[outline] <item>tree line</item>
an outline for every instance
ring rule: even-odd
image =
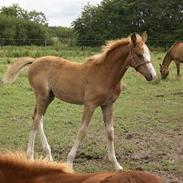
[[[10,44],[12,40],[16,39],[18,40],[26,40],[30,39],[37,44],[41,44],[35,41],[38,39],[45,39],[48,35],[48,29],[47,20],[45,16],[42,12],[31,11],[29,12],[23,9],[18,5],[16,4],[11,5],[13,6],[7,7],[2,7],[0,10],[0,32],[1,44]],[[21,45],[24,42],[20,41]],[[29,44],[25,42],[24,44]],[[17,44],[19,44],[18,41]]]
[[[72,28],[70,28],[59,26],[55,26],[49,27],[46,16],[41,12],[23,10],[18,4],[14,4],[8,7],[2,7],[0,10],[0,45],[12,44],[12,40],[16,40],[16,44],[20,45],[25,44],[34,44],[39,45],[44,44],[44,40],[51,40],[54,42],[55,40],[64,39],[76,40],[76,43],[80,45],[97,46],[102,44],[107,40],[120,38],[128,35],[133,32],[139,32],[147,31],[152,45],[163,46],[164,42],[169,41],[173,42],[177,40],[181,40],[183,36],[183,0],[176,0],[172,1],[162,0],[156,0],[152,1],[146,0],[102,0],[102,2],[96,6],[89,4],[83,7],[81,14],[72,24]]]
[[[35,11],[28,11],[22,8],[17,4],[13,4],[13,5],[6,7],[2,7],[0,10],[0,45],[14,44],[19,45],[27,45],[31,44],[40,45],[45,44],[45,40],[51,40],[53,36],[54,37],[70,37],[73,35],[72,30],[71,28],[67,28],[59,26],[55,27],[49,27],[47,21],[47,19],[44,13]]]
[[[103,0],[100,4],[95,6],[88,4],[84,7],[82,11],[80,16],[73,22],[73,28],[76,33],[78,43],[82,44],[95,45],[100,44],[109,39],[114,39],[126,36],[130,33],[135,32],[140,32],[147,31],[150,36],[150,40],[152,40],[154,44],[161,44],[161,42],[167,40],[171,41],[180,40],[183,38],[183,0],[166,1],[168,0],[155,0],[151,1],[147,0]],[[84,41],[88,39],[88,42]]]

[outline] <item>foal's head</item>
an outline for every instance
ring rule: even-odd
[[[141,36],[135,33],[131,35],[130,53],[130,57],[129,55],[130,61],[130,66],[134,68],[135,68],[135,70],[141,73],[146,79],[146,80],[150,81],[156,78],[156,73],[153,66],[151,62],[151,58],[149,49],[146,44],[147,38],[147,34],[145,31]]]
[[[169,69],[165,67],[161,64],[160,65],[160,69],[161,79],[166,79],[169,74]]]

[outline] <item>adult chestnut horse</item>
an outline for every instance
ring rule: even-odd
[[[49,104],[53,101],[54,97],[56,97],[66,102],[77,104],[84,104],[84,111],[80,126],[75,143],[68,155],[67,161],[72,166],[78,148],[81,141],[85,136],[88,127],[93,113],[96,107],[100,106],[103,113],[103,118],[105,125],[107,139],[108,155],[109,159],[114,165],[117,170],[122,169],[117,160],[115,155],[113,138],[114,139],[113,129],[112,112],[113,104],[120,94],[120,82],[125,73],[130,66],[134,68],[143,75],[149,81],[156,77],[156,73],[152,65],[149,50],[145,43],[147,39],[147,34],[145,33],[141,36],[137,34],[132,34],[130,37],[110,42],[106,45],[101,53],[90,58],[84,63],[75,63],[58,57],[48,56],[35,59],[31,58],[21,58],[10,67],[5,76],[4,80],[7,82],[13,81],[20,70],[29,64],[29,70],[28,75],[30,83],[35,93],[36,99],[36,104],[33,116],[33,122],[29,137],[27,155],[29,159],[33,159],[34,147],[34,142],[36,131],[38,131],[40,135],[40,139],[42,143],[43,148],[48,158],[52,161],[51,150],[43,130],[43,117]]]
[[[131,171],[125,172],[121,171],[114,173],[110,172],[100,173],[77,174],[72,171],[72,169],[69,169],[66,164],[57,163],[40,161],[35,161],[33,162],[16,156],[8,155],[0,155],[0,183],[162,183],[159,177],[145,172],[135,171]]]
[[[180,63],[183,63],[183,42],[175,42],[169,49],[166,54],[162,63],[161,65],[160,63],[160,69],[161,77],[162,79],[166,79],[169,74],[169,66],[174,59],[175,65],[176,63],[177,73],[177,78],[181,77],[180,76]]]

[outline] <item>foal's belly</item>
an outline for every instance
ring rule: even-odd
[[[83,86],[79,86],[73,83],[63,83],[59,85],[58,85],[53,88],[52,89],[53,94],[54,92],[55,97],[61,100],[69,103],[78,104],[83,104],[83,92],[84,94],[82,87]]]
[[[70,95],[67,93],[62,92],[58,94],[55,94],[54,92],[55,97],[65,102],[71,103],[74,104],[78,104],[82,105],[83,103],[83,102],[82,98],[77,96],[78,95]]]
[[[86,76],[85,72],[82,71],[81,67],[78,67],[81,65],[76,65],[76,67],[68,65],[64,66],[59,70],[59,72],[52,73],[53,78],[49,80],[51,88],[52,91],[57,98],[66,102],[72,103],[75,104],[83,104],[83,99],[85,84]]]

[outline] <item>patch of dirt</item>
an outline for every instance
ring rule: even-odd
[[[125,134],[124,139],[130,143],[131,144],[133,144],[138,147],[138,150],[134,152],[130,152],[128,151],[123,158],[124,161],[128,163],[129,162],[135,162],[136,167],[134,167],[134,170],[138,170],[143,171],[144,169],[143,167],[146,165],[150,166],[154,166],[153,171],[157,173],[165,182],[166,183],[183,183],[183,171],[181,172],[176,171],[176,164],[177,162],[182,163],[182,171],[183,169],[183,134],[182,127],[178,127],[173,130],[169,131],[158,131],[148,136],[144,133],[145,134],[133,133],[129,133]],[[153,148],[151,150],[151,144]],[[162,149],[158,149],[159,146]],[[168,149],[166,152],[166,148]],[[166,162],[168,162],[167,166]],[[158,146],[155,148],[153,147]],[[161,146],[162,143],[162,148]]]
[[[76,162],[80,161],[84,162],[82,161],[93,160],[98,160],[103,158],[97,155],[92,155],[86,154],[83,152],[78,152],[76,158]]]
[[[176,92],[170,93],[170,95],[174,96],[178,96],[183,97],[183,91],[178,91]],[[166,96],[163,94],[158,94],[154,96],[157,97],[161,97],[159,98],[164,97]]]
[[[157,94],[159,95],[155,95],[155,97],[165,97],[165,95],[161,94]]]
[[[181,92],[177,92],[171,93],[171,95],[183,97],[183,91],[179,91]]]
[[[169,130],[162,129],[158,129],[151,134],[148,132],[131,132],[127,130],[123,132],[123,136],[117,137],[115,138],[122,138],[122,142],[118,145],[123,149],[122,145],[124,142],[133,146],[133,149],[126,149],[126,151],[122,150],[118,150],[116,145],[116,156],[118,161],[129,165],[130,163],[133,164],[129,166],[131,170],[147,171],[149,169],[146,167],[151,167],[152,172],[159,175],[166,183],[183,183],[183,172],[176,171],[182,169],[175,166],[177,162],[181,163],[183,168],[183,130],[182,126],[177,126],[176,128]],[[107,154],[96,154],[94,150],[86,152],[82,147],[78,150],[75,162],[79,168],[79,172],[85,172],[85,165],[86,167],[90,164],[100,167],[99,169],[106,169],[106,165],[108,162],[110,167],[109,171],[113,170],[113,167],[108,160]],[[52,152],[54,156],[54,159],[61,160],[65,161],[68,153],[72,147],[70,146],[52,145]],[[96,141],[97,144],[93,143],[93,148],[99,145]],[[166,166],[166,161],[168,163]],[[117,142],[114,144],[117,145]],[[42,152],[42,149],[39,151]]]
[[[165,182],[166,183],[183,183],[183,178],[182,180],[183,176],[183,172],[177,172],[173,171],[169,172],[165,171],[160,171],[156,173],[163,178]]]

